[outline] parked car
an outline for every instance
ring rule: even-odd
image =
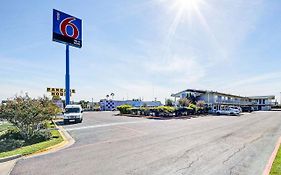
[[[242,109],[243,112],[253,112],[254,110],[254,108],[250,106],[243,106]]]
[[[229,106],[230,109],[235,109],[239,111],[241,113],[242,112],[242,108],[238,106]]]
[[[82,105],[68,105],[65,107],[64,116],[64,124],[66,124],[70,122],[81,123],[83,119],[83,110],[81,106]]]
[[[228,108],[230,107],[226,108],[222,108],[218,110],[215,111],[215,114],[220,115],[239,115],[240,113],[238,109]]]

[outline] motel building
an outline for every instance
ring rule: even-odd
[[[195,98],[199,101],[204,101],[207,105],[213,109],[220,109],[221,106],[250,106],[254,108],[254,110],[265,110],[263,111],[271,110],[271,108],[275,103],[274,101],[275,97],[274,95],[264,96],[251,96],[247,97],[224,93],[214,91],[202,90],[190,89],[188,89],[171,95],[175,100],[176,103],[178,99],[190,97],[191,96]]]

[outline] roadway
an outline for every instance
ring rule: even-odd
[[[122,175],[126,174],[131,175],[179,175],[183,174],[202,175],[223,175],[227,174],[238,175],[255,175],[262,174],[264,168],[273,150],[278,137],[281,136],[281,112],[255,112],[251,114],[246,114],[239,117],[233,116],[209,116],[189,119],[158,120],[139,118],[133,118],[121,116],[114,116],[112,112],[92,112],[84,113],[84,121],[80,124],[66,125],[64,127],[76,141],[72,146],[54,153],[26,159],[19,160],[11,173],[13,175],[60,175],[69,174]]]

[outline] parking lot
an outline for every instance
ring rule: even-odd
[[[238,174],[253,175],[262,174],[264,168],[274,148],[275,144],[281,133],[281,112],[256,112],[239,116],[208,116],[190,119],[180,119],[158,120],[139,118],[133,118],[121,116],[114,116],[112,112],[88,112],[84,113],[84,121],[80,124],[74,124],[63,126],[76,141],[72,146],[54,153],[22,160],[17,163],[11,174],[17,175],[22,174],[31,175],[48,174],[93,174],[97,175],[102,174],[106,175],[111,174],[123,175],[124,174],[146,175],[181,174],[203,175],[210,174],[218,175],[233,174]]]

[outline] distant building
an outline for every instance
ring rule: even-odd
[[[53,100],[53,103],[58,107],[62,109],[64,109],[64,104],[62,100]]]
[[[101,99],[99,105],[100,103],[100,110],[103,111],[109,111],[116,110],[118,106],[125,105],[123,104],[128,104],[134,107],[143,107],[141,106],[153,107],[162,106],[161,102],[159,101],[150,101],[132,100],[126,100],[122,101],[118,100],[113,100]]]
[[[255,110],[271,110],[271,108],[274,104],[275,95],[265,96],[255,96],[251,97],[241,96],[230,94],[213,91],[204,90],[189,89],[170,95],[175,98],[176,102],[178,97],[179,99],[184,98],[185,98],[189,96],[196,98],[196,100],[200,100],[204,101],[207,105],[211,107],[220,108],[221,105],[242,106],[250,106],[254,107]]]
[[[251,101],[252,105],[255,109],[256,110],[271,110],[271,107],[276,105],[277,104],[273,101],[275,98],[275,96],[273,95],[269,96],[253,96],[249,97],[250,101]]]

